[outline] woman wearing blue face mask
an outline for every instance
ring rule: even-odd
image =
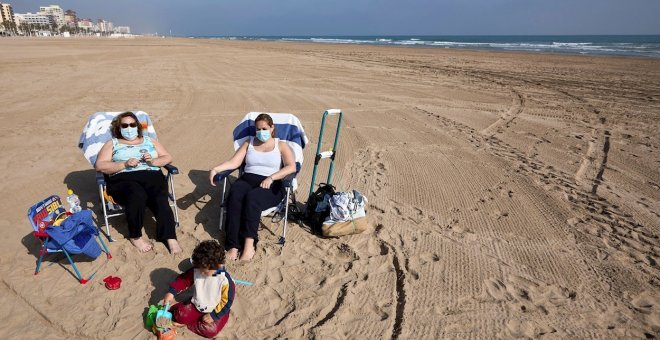
[[[294,173],[296,169],[293,152],[285,142],[275,138],[275,129],[272,118],[267,114],[259,114],[255,120],[256,134],[239,147],[231,159],[211,169],[209,176],[210,183],[215,186],[213,179],[216,174],[223,171],[237,169],[245,162],[244,174],[231,186],[227,203],[227,216],[225,246],[227,250],[226,257],[231,260],[236,260],[241,249],[240,259],[244,261],[250,261],[255,253],[258,240],[257,233],[262,211],[278,204],[283,198],[285,193],[281,180],[288,175]]]
[[[157,222],[156,238],[167,245],[172,254],[182,252],[176,238],[174,217],[168,201],[168,193],[167,180],[159,168],[170,163],[173,159],[162,144],[155,140],[143,135],[142,127],[137,118],[132,112],[124,112],[112,121],[111,130],[113,138],[104,144],[99,152],[95,166],[96,170],[108,175],[107,186],[107,192],[118,204],[123,205],[128,225],[130,242],[141,252],[147,252],[154,248],[152,244],[142,238],[142,230],[146,206],[153,212]]]

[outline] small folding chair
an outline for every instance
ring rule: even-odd
[[[70,216],[63,207],[59,196],[53,195],[28,208],[28,218],[33,228],[33,235],[40,241],[39,256],[36,266],[35,275],[39,272],[44,256],[50,253],[63,253],[70,263],[77,278],[81,284],[87,283],[95,275],[96,271],[85,279],[76,266],[71,255],[82,253],[95,257],[100,253],[96,239],[100,242],[102,249],[107,255],[108,260],[112,258],[111,254],[99,234],[99,230],[95,225],[83,224],[65,230],[64,226],[67,218],[74,220],[86,218],[91,222],[91,212],[85,210]]]
[[[83,152],[85,157],[94,168],[98,153],[102,147],[108,140],[112,139],[112,135],[110,129],[112,120],[123,112],[96,112],[90,116],[81,134],[78,146]],[[105,233],[111,243],[115,240],[110,235],[109,223],[108,219],[112,217],[123,215],[123,207],[115,203],[106,191],[107,175],[97,172],[96,177],[102,207],[105,229]],[[177,228],[179,225],[179,219],[175,193],[173,176],[179,173],[178,168],[172,165],[163,166],[167,173],[169,203],[173,210]],[[143,111],[130,111],[135,114],[142,126],[143,134],[157,140],[157,135],[151,119],[147,113]]]
[[[300,170],[304,159],[303,154],[303,150],[308,142],[304,129],[300,121],[295,115],[288,113],[268,113],[271,117],[276,128],[276,137],[283,141],[286,141],[293,152],[296,164],[296,172],[282,179],[283,185],[286,189],[286,195],[281,203],[262,212],[262,217],[274,214],[281,217],[284,221],[284,226],[280,237],[277,243],[283,247],[286,241],[286,233],[289,211],[290,199],[295,208],[296,203],[295,192],[297,188],[297,181],[296,177]],[[233,142],[234,150],[236,150],[246,141],[251,137],[255,136],[256,129],[255,124],[255,118],[263,112],[249,112],[233,130]],[[229,182],[227,177],[236,169],[221,172],[214,177],[214,182],[219,182],[223,180],[219,229],[223,231],[226,209],[225,196]],[[243,171],[244,165],[239,168],[239,176]],[[278,221],[275,216],[274,221]]]

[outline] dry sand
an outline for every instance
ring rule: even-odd
[[[279,257],[277,226],[264,219],[261,246],[252,264],[228,266],[234,277],[256,283],[251,287],[239,286],[230,321],[220,338],[458,338],[588,338],[657,337],[660,329],[659,229],[660,225],[660,60],[405,48],[177,39],[96,40],[4,39],[0,41],[1,180],[0,227],[3,231],[0,258],[2,339],[153,339],[141,323],[147,304],[158,302],[198,241],[221,236],[217,229],[220,190],[207,184],[207,169],[232,155],[230,135],[235,124],[249,111],[294,112],[301,119],[311,139],[300,179],[299,200],[306,201],[322,111],[339,107],[345,112],[334,182],[341,189],[359,189],[369,198],[371,227],[366,233],[337,239],[318,239],[294,223],[290,226],[285,254]],[[91,112],[140,109],[151,113],[162,141],[182,173],[175,179],[182,224],[179,233],[185,256],[172,257],[161,243],[150,254],[139,254],[125,239],[127,229],[122,217],[113,221],[112,230],[119,240],[110,245],[113,260],[78,261],[84,274],[100,268],[96,278],[85,286],[76,282],[65,259],[47,262],[38,277],[33,275],[37,246],[25,215],[27,207],[52,193],[64,194],[68,186],[80,195],[86,207],[99,211],[94,174],[76,146],[81,129]],[[100,280],[109,274],[123,278],[123,286],[117,291],[107,291]],[[154,238],[154,222],[147,223],[145,233]],[[185,329],[179,339],[197,338]]]

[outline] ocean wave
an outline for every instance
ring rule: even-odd
[[[536,37],[521,37],[521,41],[496,41],[503,40],[499,37],[484,37],[484,41],[477,41],[473,38],[464,40],[443,40],[436,37],[431,36],[427,37],[227,37],[227,39],[262,40],[273,40],[297,42],[340,44],[379,45],[442,48],[459,48],[493,50],[540,52],[610,55],[646,56],[657,57],[660,53],[660,37],[655,39],[659,42],[648,40],[642,42],[616,41],[606,41],[597,38],[593,41],[566,41],[550,40],[544,41],[540,37],[538,41],[531,40]]]

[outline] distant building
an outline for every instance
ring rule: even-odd
[[[113,32],[113,30],[114,26],[112,22],[101,19],[98,19],[97,22],[97,26],[99,31],[104,32]]]
[[[117,26],[116,28],[115,26],[114,32],[119,33],[125,34],[129,34],[131,33],[130,28],[129,26]]]
[[[93,31],[95,31],[95,27],[94,22],[90,19],[78,19],[77,26],[82,29]]]
[[[50,16],[52,16],[54,21],[58,28],[65,24],[64,15],[64,11],[57,5],[51,5],[49,6],[41,6],[39,11],[38,14]]]
[[[64,19],[65,25],[71,28],[76,27],[77,25],[78,20],[76,11],[70,10],[66,10],[66,11],[64,15]]]
[[[17,25],[20,25],[24,23],[30,25],[41,25],[50,26],[54,22],[52,16],[46,15],[37,14],[29,13],[22,14],[16,13],[14,16]]]
[[[8,21],[9,25],[15,26],[14,13],[12,8],[10,4],[5,3],[1,3],[0,6],[0,24],[3,24],[3,28],[8,31],[11,30],[9,27],[6,27],[7,23]]]

